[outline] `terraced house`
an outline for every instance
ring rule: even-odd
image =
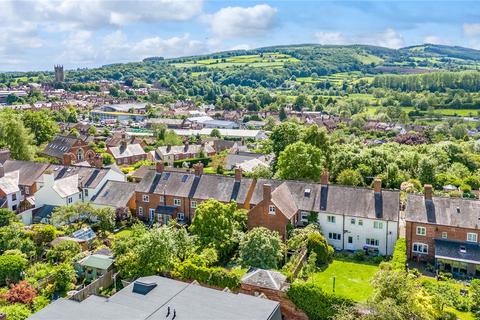
[[[239,207],[248,209],[248,227],[252,228],[262,226],[278,232],[285,239],[289,225],[301,227],[312,221],[318,221],[329,243],[339,250],[366,250],[385,255],[392,254],[398,234],[399,206],[399,191],[382,190],[380,180],[376,180],[373,189],[328,185],[328,174],[323,174],[321,184],[296,181],[284,181],[269,179],[250,179],[242,177],[241,170],[237,169],[234,177],[203,174],[203,166],[199,164],[195,166],[194,172],[177,171],[164,168],[163,163],[157,163],[156,169],[148,172],[139,184],[136,192],[137,216],[144,220],[166,223],[173,218],[182,223],[191,223],[197,206],[203,201],[212,198],[225,203],[235,200]]]
[[[451,273],[455,276],[480,276],[480,245],[479,240],[480,228],[480,201],[447,197],[433,197],[432,185],[424,185],[424,195],[409,194],[405,211],[406,221],[407,254],[410,259],[418,261],[433,262],[439,270]]]

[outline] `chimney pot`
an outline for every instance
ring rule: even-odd
[[[374,192],[378,193],[381,192],[382,188],[382,180],[378,178],[375,178],[374,181],[373,185],[374,191]]]
[[[263,199],[267,201],[270,201],[271,199],[272,185],[270,184],[264,184],[263,187]]]
[[[164,164],[161,160],[160,162],[157,162],[156,165],[156,172],[161,174],[162,172],[163,174],[164,168]]]
[[[199,162],[197,163],[192,167],[194,167],[194,171],[196,176],[201,176],[203,173],[203,163]]]
[[[425,184],[424,187],[424,192],[425,200],[432,200],[433,194],[433,188],[431,184]]]
[[[321,178],[321,185],[328,185],[329,183],[329,172],[326,170],[322,173]]]
[[[242,169],[240,168],[236,168],[235,171],[235,181],[241,181],[242,175]]]

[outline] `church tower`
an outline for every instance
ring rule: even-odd
[[[64,71],[63,66],[59,65],[55,65],[54,67],[55,75],[55,82],[63,82],[64,80]]]

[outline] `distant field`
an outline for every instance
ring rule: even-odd
[[[248,55],[214,59],[193,60],[181,63],[176,63],[172,65],[181,68],[200,66],[203,66],[215,68],[226,68],[238,66],[244,66],[248,65],[254,67],[279,67],[283,66],[286,62],[298,62],[299,60],[290,56],[285,54],[269,53],[265,53],[260,55]]]
[[[472,117],[477,117],[480,110],[474,109],[437,109],[433,112],[437,115],[448,116]],[[376,110],[382,107],[368,106],[367,110],[369,114],[375,114]],[[401,109],[407,112],[407,113],[414,110],[414,107],[402,107]],[[354,95],[349,95],[352,96]]]
[[[373,80],[373,76],[367,76],[359,72],[347,72],[337,73],[325,76],[319,76],[314,78],[310,77],[298,77],[295,82],[304,83],[315,83],[327,81],[337,86],[343,84],[341,83],[346,82],[350,84],[354,84],[358,82],[363,80],[369,82]]]

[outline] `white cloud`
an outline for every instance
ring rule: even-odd
[[[463,23],[463,31],[466,36],[470,37],[474,37],[480,35],[480,23],[475,23],[469,24],[465,23],[464,25]]]
[[[222,38],[227,38],[255,36],[263,34],[273,28],[275,19],[278,10],[266,4],[261,4],[250,7],[229,7],[223,8],[213,14],[204,17],[204,21],[207,21],[215,34]]]
[[[239,44],[229,48],[229,50],[247,50],[251,49],[251,46],[247,44]]]
[[[83,30],[75,32],[69,34],[63,42],[63,45],[65,49],[60,56],[61,60],[76,64],[84,64],[93,63],[96,59],[98,55],[93,45],[91,44],[92,32]]]
[[[425,43],[432,44],[449,44],[450,42],[448,40],[441,38],[437,36],[431,35],[427,36],[423,39],[424,44]]]
[[[319,43],[324,44],[337,44],[341,45],[348,44],[366,44],[385,47],[392,48],[399,48],[404,46],[404,40],[402,35],[392,28],[389,28],[382,32],[366,34],[359,34],[347,35],[341,32],[331,31],[319,31],[314,34],[314,36]]]

